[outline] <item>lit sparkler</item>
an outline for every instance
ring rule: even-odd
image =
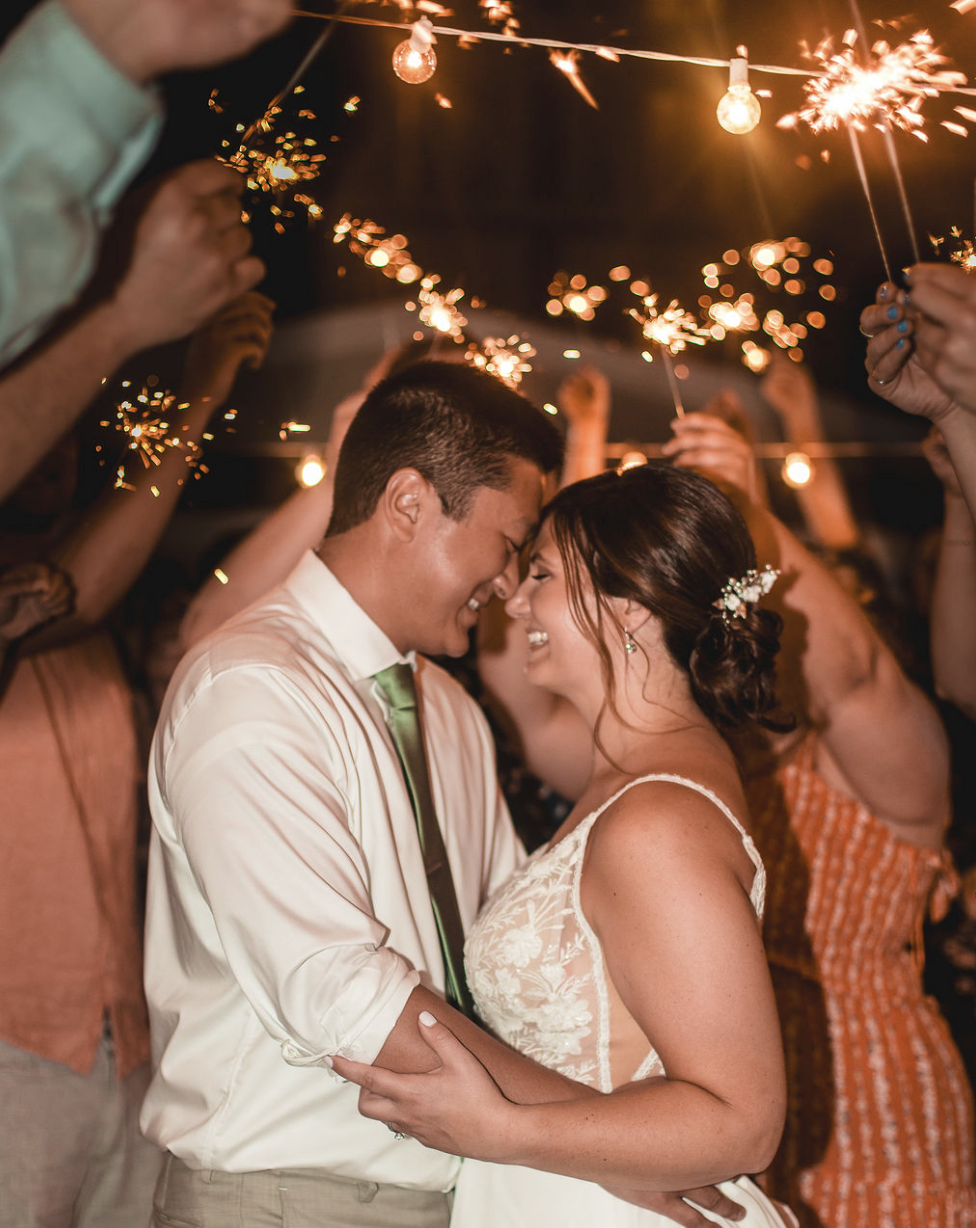
[[[464,295],[464,289],[455,288],[443,294],[434,289],[440,282],[440,277],[436,274],[427,274],[421,280],[417,303],[409,302],[405,305],[407,310],[416,310],[421,323],[435,331],[450,337],[459,343],[463,340],[463,332],[468,320],[455,305]]]
[[[798,111],[780,118],[779,127],[795,127],[799,121],[806,122],[814,133],[847,127],[856,167],[865,196],[888,280],[891,276],[891,268],[874,205],[857,134],[872,125],[883,133],[886,151],[894,175],[915,261],[919,258],[913,221],[891,130],[897,127],[927,141],[921,109],[925,99],[966,83],[964,74],[943,68],[949,61],[936,50],[929,30],[920,30],[908,41],[892,48],[884,39],[874,43],[863,63],[856,55],[857,31],[848,29],[844,37],[844,50],[835,53],[833,37],[826,38],[806,57],[820,64],[822,70],[803,85],[808,103]]]
[[[709,294],[700,295],[698,302],[705,317],[712,322],[709,328],[713,339],[720,340],[729,332],[749,333],[763,330],[776,345],[788,351],[791,358],[799,362],[804,355],[800,344],[807,336],[809,329],[821,329],[826,322],[822,311],[815,309],[804,310],[801,318],[789,323],[781,310],[771,308],[761,315],[753,292],[738,290],[734,282],[741,271],[751,271],[768,291],[800,299],[814,293],[826,303],[836,298],[836,289],[830,280],[834,270],[833,262],[825,258],[812,259],[810,245],[793,236],[780,240],[765,240],[754,244],[742,252],[732,249],[723,253],[722,259],[705,265],[701,271],[707,290],[718,291],[722,297],[716,300]],[[758,346],[751,341],[742,343],[743,363],[756,370]]]
[[[657,310],[658,294],[652,294],[643,298],[644,310],[632,309],[627,313],[641,324],[643,337],[649,342],[673,356],[683,352],[689,344],[703,346],[710,335],[707,329],[700,327],[695,316],[681,307],[677,300],[672,300],[663,312]]]
[[[953,246],[946,249],[952,262],[958,264],[966,273],[976,273],[976,250],[973,239],[965,239],[959,227],[953,226],[950,230],[950,236],[955,242]],[[946,242],[946,238],[929,235],[930,241],[937,254]]]
[[[561,269],[554,276],[548,287],[550,298],[545,308],[549,315],[558,316],[567,311],[586,321],[593,321],[595,310],[607,299],[607,291],[602,285],[588,285],[586,277],[581,274],[570,276]]]
[[[179,429],[170,422],[170,411],[186,409],[186,404],[177,404],[175,395],[161,390],[151,392],[145,386],[133,401],[127,399],[119,402],[116,408],[116,421],[102,420],[100,425],[120,431],[128,438],[127,450],[135,453],[146,469],[160,465],[165,454],[174,449],[182,453],[189,467],[198,471],[207,471],[199,463],[201,452],[199,445],[180,434]],[[134,489],[125,479],[125,471],[123,463],[117,469],[116,488]]]
[[[334,227],[333,240],[336,244],[346,242],[350,251],[361,257],[366,265],[379,270],[387,277],[395,279],[402,284],[410,284],[423,278],[423,271],[414,261],[407,247],[407,238],[401,234],[387,235],[385,229],[369,219],[355,219],[349,214],[345,214]]]
[[[884,129],[886,124],[903,129],[927,141],[921,107],[925,99],[965,83],[965,74],[941,67],[950,61],[936,50],[928,30],[920,30],[907,42],[894,47],[882,40],[873,44],[867,63],[858,62],[855,48],[857,33],[849,29],[843,38],[844,50],[835,53],[833,37],[827,37],[812,51],[806,50],[805,56],[820,65],[820,72],[805,83],[806,105],[798,111],[782,117],[778,122],[779,127],[794,127],[802,120],[816,133],[839,129],[843,124],[863,132],[869,125]]]
[[[535,356],[537,350],[515,333],[506,339],[487,337],[480,344],[473,342],[469,344],[463,357],[476,368],[496,377],[512,389],[516,389],[524,375],[532,370],[530,359]]]
[[[701,347],[710,336],[709,330],[698,325],[696,317],[682,308],[675,298],[662,313],[657,308],[658,294],[646,295],[642,300],[644,310],[631,308],[627,313],[640,323],[644,339],[658,348],[666,371],[676,413],[678,417],[684,416],[684,409],[671,357],[684,351],[690,343]],[[645,351],[642,356],[649,362],[653,360],[653,351]]]
[[[579,51],[574,49],[566,50],[560,50],[552,49],[550,53],[550,60],[553,65],[566,76],[572,86],[592,108],[599,109],[597,102],[581,77],[579,67]]]
[[[511,4],[508,0],[479,0],[479,7],[484,11],[488,21],[492,24],[501,26],[503,34],[507,36],[515,36],[520,27],[520,23],[514,15]]]
[[[278,104],[271,104],[263,116],[246,130],[240,123],[236,127],[240,142],[236,151],[219,159],[244,175],[249,190],[257,196],[268,192],[274,198],[270,210],[275,219],[275,230],[281,234],[284,230],[284,220],[295,216],[285,200],[291,192],[290,200],[304,207],[309,217],[316,220],[323,212],[306,190],[296,194],[293,190],[318,178],[326,155],[317,151],[317,141],[314,137],[301,135],[292,128],[274,135],[274,128],[283,110]],[[316,119],[315,113],[304,107],[296,113],[295,121],[310,121]],[[216,110],[215,99],[212,94],[209,105]],[[224,149],[230,149],[230,140],[222,141]],[[292,93],[300,94],[303,87],[297,87]]]

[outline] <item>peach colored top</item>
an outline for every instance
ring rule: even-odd
[[[110,1017],[120,1076],[148,1058],[148,1029],[141,985],[141,942],[137,918],[135,861],[138,758],[130,692],[109,635],[100,633],[17,662],[0,706],[0,792],[3,819],[0,838],[0,1039],[85,1074],[91,1067],[107,1010]]]
[[[921,979],[921,926],[927,910],[943,907],[954,885],[948,856],[898,840],[881,820],[856,800],[831,788],[815,769],[816,739],[809,737],[761,800],[750,790],[754,836],[769,873],[764,933],[783,1029],[790,1092],[785,1136],[770,1174],[770,1191],[788,1202],[808,1228],[962,1228],[976,1224],[973,1107],[965,1070],[934,1000],[924,994]]]

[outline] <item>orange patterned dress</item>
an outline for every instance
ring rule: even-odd
[[[776,773],[774,785],[751,799],[755,840],[766,866],[769,878],[764,932],[783,1029],[790,1099],[784,1139],[766,1181],[770,1192],[790,1204],[805,1228],[972,1228],[976,1223],[973,1105],[964,1067],[934,1000],[924,994],[921,982],[920,930],[927,909],[948,904],[952,870],[945,856],[898,840],[880,820],[857,801],[832,789],[815,770],[816,740],[808,736],[793,759]]]

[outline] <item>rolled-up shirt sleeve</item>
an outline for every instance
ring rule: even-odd
[[[358,788],[355,753],[284,673],[265,666],[231,671],[200,690],[182,714],[177,737],[166,738],[155,753],[165,756],[165,800],[173,830],[161,833],[173,870],[177,913],[172,925],[185,931],[188,959],[224,963],[266,1031],[280,1043],[283,1059],[293,1065],[318,1065],[326,1054],[341,1053],[371,1062],[385,1042],[419,977],[409,961],[388,946],[389,927],[374,910],[369,871],[348,794]],[[193,880],[179,886],[180,863]]]
[[[0,363],[7,363],[35,339],[53,314],[70,303],[91,274],[100,234],[109,221],[114,204],[153,149],[162,125],[162,106],[156,90],[137,87],[105,59],[56,0],[45,0],[21,23],[0,50]]]

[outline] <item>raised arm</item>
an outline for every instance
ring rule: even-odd
[[[5,364],[33,342],[57,311],[71,304],[93,269],[99,236],[109,222],[114,204],[151,151],[162,124],[162,109],[156,90],[146,87],[155,76],[180,67],[195,67],[239,56],[286,23],[291,6],[286,0],[217,0],[207,5],[191,0],[48,0],[35,8],[10,37],[0,53],[0,364]]]
[[[137,461],[130,461],[126,476],[126,487],[108,489],[83,520],[53,552],[54,561],[70,576],[75,596],[73,615],[30,637],[25,646],[31,652],[97,624],[131,586],[153,551],[189,476],[186,448],[170,447],[163,453],[159,465],[145,468]],[[169,413],[174,436],[197,447],[208,419],[226,397],[241,364],[257,365],[262,360],[270,335],[271,302],[253,291],[225,309],[196,335],[189,351],[180,400],[186,408]]]
[[[923,444],[927,458],[944,487],[944,517],[939,545],[939,553],[930,613],[930,648],[936,690],[940,697],[956,705],[972,719],[976,719],[976,631],[973,624],[976,611],[976,527],[962,494],[960,485],[943,440],[937,430],[933,431]]]
[[[972,284],[961,270],[943,266],[922,265],[912,269],[912,299],[889,282],[880,287],[874,303],[862,311],[860,328],[868,340],[865,363],[872,391],[905,412],[926,418],[941,431],[971,514],[976,518],[976,369],[971,360],[976,338],[976,300],[971,299]]]
[[[944,731],[933,705],[905,675],[893,655],[854,600],[781,522],[762,508],[744,501],[741,507],[753,535],[759,563],[781,568],[784,576],[765,600],[780,611],[785,624],[779,670],[785,695],[804,722],[818,729],[838,783],[886,821],[900,837],[931,847],[939,846],[948,817],[948,750]],[[675,439],[665,447],[675,464],[698,469],[734,491],[741,489],[744,441],[723,423],[695,414],[673,422]]]
[[[852,550],[859,545],[861,537],[837,463],[832,457],[817,456],[813,480],[796,490],[796,498],[808,529],[819,544],[832,551]],[[762,382],[762,396],[775,410],[782,424],[786,442],[800,450],[806,450],[810,444],[825,442],[816,388],[811,374],[803,365],[792,362],[784,355],[774,352],[770,367]]]
[[[565,456],[560,485],[567,485],[602,472],[606,467],[606,447],[611,405],[611,389],[606,377],[596,366],[586,365],[574,370],[561,382],[556,395],[556,401],[567,422]]]
[[[297,490],[276,509],[264,518],[220,563],[221,579],[214,573],[206,578],[186,611],[180,630],[181,643],[185,650],[286,579],[306,551],[315,547],[325,534],[332,513],[335,464],[344,434],[363,399],[363,392],[344,399],[334,410],[325,459],[325,476],[316,486]]]
[[[262,277],[263,263],[249,254],[250,236],[241,222],[238,200],[240,176],[212,160],[191,163],[161,180],[147,197],[134,234],[131,256],[122,278],[106,297],[20,361],[0,378],[0,498],[5,497],[67,430],[96,395],[104,381],[126,359],[143,348],[185,336]]]

